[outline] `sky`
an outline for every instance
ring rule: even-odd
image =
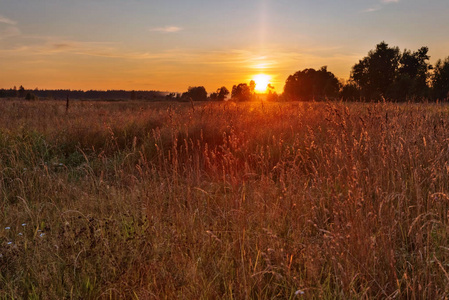
[[[422,46],[428,46],[432,64],[449,56],[449,0],[148,0],[0,0],[0,88],[9,88],[22,85],[26,88],[53,89],[98,89],[155,90],[175,92],[184,92],[191,86],[205,86],[209,93],[222,86],[231,89],[233,85],[249,81],[259,74],[268,74],[277,92],[281,92],[288,76],[300,70],[325,66],[339,78],[348,79],[352,67],[381,41],[405,49],[416,50]]]

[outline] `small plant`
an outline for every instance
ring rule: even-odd
[[[25,97],[25,100],[34,101],[34,100],[38,100],[38,97],[32,93],[30,92],[28,92]]]

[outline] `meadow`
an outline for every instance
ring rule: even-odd
[[[366,299],[370,298],[441,299],[449,296],[449,106],[441,104],[345,103],[232,103],[174,103],[73,101],[67,114],[64,102],[44,101],[2,100],[0,106],[0,299],[309,299]]]

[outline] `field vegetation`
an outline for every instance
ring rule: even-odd
[[[0,299],[96,299],[100,298],[153,299],[343,299],[378,298],[436,299],[449,297],[449,106],[440,104],[348,103],[262,103],[211,102],[207,103],[83,102],[73,101],[67,114],[64,102],[5,100],[0,103]]]

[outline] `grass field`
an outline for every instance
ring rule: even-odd
[[[349,299],[372,298],[441,299],[449,296],[449,106],[434,104],[254,103],[215,103],[191,104],[127,102],[73,102],[67,115],[64,102],[0,101],[0,299],[22,298],[35,299],[177,299]]]

